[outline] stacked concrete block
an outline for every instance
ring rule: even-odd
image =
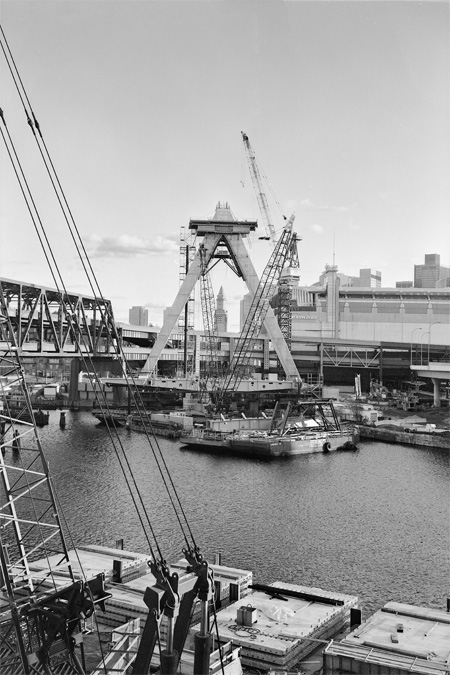
[[[244,602],[239,601],[218,612],[217,617],[218,631],[221,642],[233,641],[233,644],[241,646],[241,659],[244,666],[264,670],[278,670],[289,671],[323,642],[324,646],[328,640],[343,630],[349,622],[351,608],[357,607],[358,597],[324,591],[320,589],[277,582],[271,585],[273,592],[256,591],[246,597]],[[191,629],[191,641],[200,628],[198,624]],[[242,616],[252,616],[252,625],[242,621]]]

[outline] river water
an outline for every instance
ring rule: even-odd
[[[390,600],[444,609],[449,592],[449,455],[444,449],[424,449],[374,442],[361,442],[359,451],[309,455],[265,461],[213,455],[184,448],[177,442],[159,437],[157,442],[169,470],[193,534],[204,555],[212,561],[214,553],[221,552],[223,564],[253,571],[255,583],[283,581],[359,595],[365,617]],[[161,549],[169,562],[179,560],[184,542],[146,436],[119,429],[120,444],[112,443],[107,429],[88,413],[66,413],[66,429],[59,428],[59,411],[51,411],[50,424],[39,431],[55,487],[70,534],[69,547],[85,542],[114,547],[117,538],[123,538],[126,550],[149,551],[116,452],[122,446],[141,493]]]

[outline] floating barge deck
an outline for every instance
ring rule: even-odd
[[[351,611],[358,603],[357,597],[304,586],[278,582],[269,586],[254,585],[252,571],[212,563],[210,567],[214,574],[219,641],[221,645],[233,644],[232,650],[227,645],[228,675],[240,675],[240,664],[265,670],[291,668],[312,651],[339,633],[348,625]],[[95,621],[101,632],[115,634],[118,642],[129,646],[133,659],[149,612],[143,598],[146,588],[155,585],[155,580],[148,567],[150,556],[130,551],[93,545],[85,545],[69,552],[69,559],[76,578],[105,574],[107,597],[105,601],[105,612],[95,612]],[[30,571],[36,579],[48,576],[49,566],[53,572],[53,580],[48,582],[49,588],[55,580],[59,588],[70,582],[68,570],[63,566],[58,567],[56,557],[34,562]],[[190,675],[191,651],[200,618],[200,606],[196,604],[192,618],[191,636],[186,643],[186,650],[182,660],[183,674]],[[181,578],[191,574],[184,558],[169,566]],[[125,656],[116,643],[110,654],[104,656],[109,664]],[[253,608],[254,621],[250,627],[237,622],[248,610],[249,605]],[[88,672],[100,673],[100,651],[95,661],[95,648],[89,647],[94,653],[95,667]],[[166,625],[163,619],[160,630],[160,637],[163,644],[166,636]],[[96,630],[92,630],[85,640],[95,640]],[[240,658],[237,664],[236,650],[240,651]],[[85,633],[89,634],[88,624]],[[216,638],[214,648],[218,647]]]
[[[245,602],[238,601],[217,613],[217,628],[220,640],[226,642],[230,641],[241,647],[241,660],[244,667],[262,670],[290,671],[320,645],[325,643],[349,626],[351,609],[357,607],[359,599],[355,596],[326,591],[322,589],[280,582],[266,586],[253,586],[265,590],[256,590],[246,598]],[[191,634],[195,635],[200,629],[198,625],[191,628]]]
[[[296,414],[291,414],[290,406],[279,420],[275,419],[276,410],[272,419],[266,417],[240,420],[228,419],[209,419],[203,428],[194,427],[190,433],[183,433],[180,443],[194,448],[208,451],[258,457],[281,457],[337,450],[355,450],[359,439],[359,427],[351,424],[341,425],[331,400],[315,400],[298,402]]]
[[[444,610],[432,609],[393,602],[389,602],[355,630],[339,642],[332,641],[323,652],[324,672],[328,675],[341,674],[382,675],[399,675],[403,673],[413,673],[417,675],[448,675],[450,671],[450,614]]]

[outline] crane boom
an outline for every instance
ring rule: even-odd
[[[263,188],[261,176],[254,151],[250,143],[248,136],[245,132],[241,132],[244,145],[246,152],[249,169],[257,197],[258,205],[264,222],[264,226],[267,234],[267,237],[271,242],[274,248],[276,241],[276,231],[271,218],[268,202]]]

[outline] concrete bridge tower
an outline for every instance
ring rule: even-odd
[[[259,279],[244,243],[244,238],[258,227],[256,221],[239,221],[235,219],[228,203],[219,203],[211,220],[190,220],[189,229],[195,232],[198,238],[202,237],[201,252],[199,247],[171,308],[166,311],[163,325],[142,372],[151,374],[155,372],[158,360],[195,285],[204,270],[214,260],[223,261],[245,282],[253,297],[258,289]],[[284,370],[287,380],[298,381],[299,375],[273,311],[269,306],[264,323],[266,330]]]

